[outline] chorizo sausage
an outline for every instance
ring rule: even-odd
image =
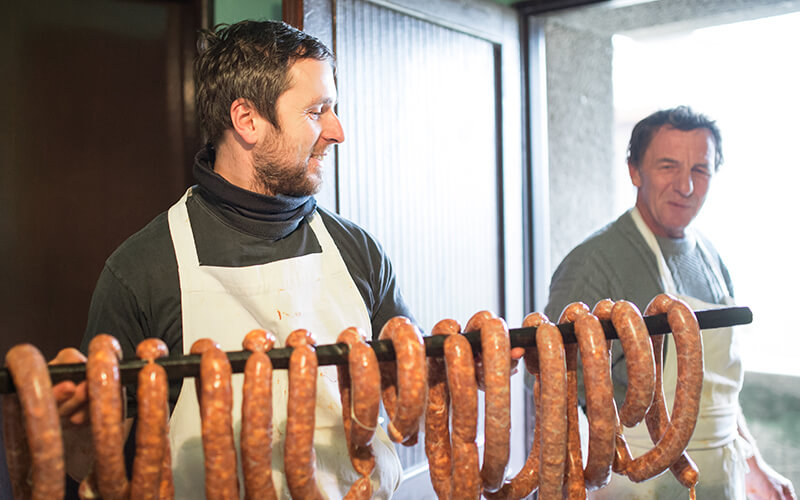
[[[445,363],[444,358],[430,357],[428,361],[428,394],[425,418],[425,450],[428,460],[430,477],[434,489],[439,499],[452,499],[452,469],[451,438],[449,429],[450,407],[450,397],[448,389]],[[445,319],[435,324],[431,331],[431,335],[451,335],[460,333],[460,325],[455,320]]]
[[[375,465],[371,444],[376,429],[380,400],[380,391],[375,381],[379,379],[379,369],[375,353],[365,341],[366,335],[361,329],[350,327],[341,332],[337,338],[338,343],[348,344],[347,364],[337,366],[338,378],[342,407],[343,425],[350,458],[354,468],[362,477],[351,486],[348,497],[354,499],[371,497],[372,489],[369,477]]]
[[[245,337],[241,346],[250,353],[245,365],[242,398],[240,439],[241,455],[246,500],[266,499],[276,499],[277,495],[272,479],[272,364],[267,352],[271,350],[275,343],[275,335],[264,330],[251,330]]]
[[[565,345],[567,377],[567,420],[568,424],[567,441],[567,457],[565,485],[565,497],[570,498],[582,499],[586,497],[586,491],[582,461],[578,414],[577,375],[578,349],[577,342]],[[559,323],[574,322],[581,316],[589,313],[588,306],[580,302],[575,302],[567,306],[560,316]]]
[[[126,473],[123,449],[124,448],[123,407],[118,365],[121,358],[121,348],[118,341],[110,335],[101,334],[94,337],[89,344],[89,352],[86,367],[89,401],[90,418],[95,459],[95,467],[97,487],[103,499],[128,499],[130,488]]]
[[[641,313],[634,303],[623,300],[615,302],[611,312],[611,320],[618,334],[625,357],[628,382],[625,399],[619,410],[619,419],[624,426],[632,427],[641,422],[652,403],[654,395],[655,373],[655,362],[649,334],[643,320]]]
[[[381,377],[382,397],[389,420],[388,430],[391,439],[406,446],[416,445],[418,437],[419,421],[424,411],[427,394],[427,374],[425,369],[426,361],[425,347],[420,332],[407,318],[396,317],[387,322],[381,330],[379,339],[391,339],[397,361],[381,363]]]
[[[190,350],[191,354],[201,354],[200,373],[201,390],[199,394],[202,439],[205,465],[205,484],[206,498],[210,500],[239,498],[239,486],[237,470],[237,459],[234,438],[232,413],[233,399],[231,380],[232,372],[228,356],[208,339],[200,339],[193,344]]]
[[[568,438],[567,397],[567,379],[565,351],[560,331],[551,322],[544,322],[536,330],[536,341],[540,371],[541,391],[538,403],[541,422],[539,429],[541,436],[539,462],[539,497],[543,500],[562,498],[562,488],[565,471]]]
[[[26,462],[25,451],[19,454],[9,453],[7,457],[15,496],[20,489],[20,480],[27,482],[29,465],[31,483],[29,493],[32,499],[41,499],[62,498],[64,494],[64,457],[60,423],[46,362],[39,350],[30,344],[20,344],[11,348],[6,355],[5,361],[17,391],[18,401],[11,397],[5,397],[3,401],[4,418],[6,414],[6,404],[10,404],[10,412],[17,415],[11,423],[12,429],[4,426],[5,430],[18,432],[24,424],[27,441],[27,450],[30,462]],[[6,441],[7,450],[18,441],[13,438]],[[14,465],[15,471],[11,470],[13,460],[20,460]],[[25,493],[27,488],[23,487],[21,493]]]
[[[167,375],[165,369],[153,361],[168,354],[168,348],[162,340],[155,338],[148,338],[139,343],[136,350],[137,356],[148,363],[139,371],[137,394],[138,411],[136,437],[136,452],[133,464],[130,497],[137,499],[157,499],[163,471],[164,456],[168,446],[167,422],[169,417]]]
[[[634,460],[628,468],[628,477],[635,482],[640,482],[660,474],[673,463],[678,460],[688,444],[696,424],[699,408],[703,377],[703,365],[702,342],[698,324],[693,312],[683,301],[670,297],[668,301],[660,295],[653,299],[658,305],[648,306],[647,311],[664,312],[665,305],[669,324],[673,333],[678,361],[677,366],[677,382],[671,419],[653,449]],[[656,397],[663,398],[663,391],[659,391]]]
[[[452,401],[452,411],[451,424],[452,428],[453,498],[464,499],[475,499],[480,497],[481,489],[478,449],[476,444],[477,430],[478,402],[473,353],[468,340],[462,335],[450,335],[445,339],[444,350],[448,387]]]
[[[540,388],[540,379],[538,353],[536,347],[530,347],[525,350],[524,359],[527,369],[534,378],[533,383],[533,392],[535,413],[534,424],[534,436],[532,446],[525,463],[518,473],[510,480],[505,482],[500,490],[492,493],[485,493],[485,496],[491,500],[510,499],[518,499],[525,498],[538,488],[539,480],[539,462],[541,431],[540,426],[541,413]],[[525,317],[522,324],[523,328],[537,328],[544,322],[548,321],[547,317],[540,313],[531,313]]]
[[[484,368],[485,402],[484,458],[481,474],[485,491],[495,491],[502,485],[509,456],[510,424],[510,342],[507,324],[503,319],[497,318],[486,322],[481,326],[482,362]]]
[[[606,339],[600,321],[592,314],[583,314],[574,321],[574,328],[580,352],[585,388],[587,419],[589,423],[588,450],[584,472],[586,488],[593,490],[603,487],[610,481],[615,448],[615,425],[616,421],[613,400],[613,391]]]
[[[612,467],[612,471],[623,475],[626,468],[632,459],[631,453],[623,434],[622,427],[618,414],[615,400],[612,398],[611,404],[613,409],[615,434],[615,444],[614,457]],[[611,321],[611,315],[614,303],[611,299],[603,299],[595,305],[592,311],[593,314],[601,320]],[[612,347],[612,340],[607,340],[607,350],[610,362]]]
[[[315,471],[316,456],[313,445],[315,422],[317,378],[318,359],[314,347],[316,340],[312,333],[302,328],[291,332],[286,341],[286,345],[293,348],[289,363],[286,439],[284,445],[284,466],[287,485],[292,497],[313,500],[323,499],[316,482]]]
[[[646,416],[646,424],[652,440],[655,444],[663,436],[669,421],[663,390],[663,349],[664,335],[655,335],[651,338],[653,350],[655,354],[656,370],[655,395],[652,407]],[[673,474],[683,486],[693,489],[698,480],[699,472],[697,467],[685,450],[678,459],[670,465],[670,469]],[[646,314],[650,315],[657,314],[668,310],[670,297],[665,294],[657,297],[647,306]]]

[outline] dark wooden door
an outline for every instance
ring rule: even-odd
[[[488,1],[350,0],[300,0],[284,2],[284,19],[317,36],[334,48],[337,57],[338,109],[345,131],[346,141],[337,147],[336,168],[329,172],[320,201],[377,235],[392,259],[403,293],[421,327],[427,331],[439,320],[452,317],[463,325],[473,313],[488,308],[507,318],[511,325],[519,326],[523,317],[522,194],[522,116],[518,18],[513,10]],[[396,498],[433,498],[422,444],[412,448],[397,447],[407,476]],[[515,380],[517,400],[512,407],[517,431],[523,428],[522,380]],[[521,445],[513,451],[512,470],[525,452]]]
[[[46,0],[6,2],[2,8],[6,27],[0,35],[0,46],[3,74],[0,84],[0,260],[0,354],[21,341],[34,343],[48,358],[65,346],[77,346],[83,334],[91,294],[106,257],[125,239],[170,205],[190,183],[191,159],[199,144],[194,117],[192,70],[196,31],[203,24],[201,0],[159,1]]]

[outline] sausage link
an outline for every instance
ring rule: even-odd
[[[315,500],[323,498],[316,483],[315,472],[316,457],[313,444],[315,423],[317,376],[318,363],[315,348],[316,340],[310,331],[299,329],[290,333],[286,341],[286,345],[293,348],[289,363],[289,372],[286,432],[284,451],[284,466],[287,485],[292,498]]]
[[[478,450],[476,443],[477,431],[478,402],[473,353],[468,340],[462,335],[449,335],[444,342],[444,351],[448,388],[452,402],[452,425],[453,498],[462,499],[472,499],[479,498],[481,493],[481,483]]]
[[[233,401],[231,381],[232,371],[227,355],[212,342],[208,342],[201,339],[193,344],[190,351],[193,354],[201,354],[200,373],[201,390],[199,394],[202,438],[205,463],[205,484],[206,498],[210,500],[239,498],[239,486],[237,470],[237,459],[234,438],[232,413]]]
[[[451,438],[449,428],[449,416],[450,397],[447,384],[446,368],[444,358],[430,357],[428,361],[428,394],[425,421],[425,450],[428,460],[430,477],[434,489],[439,499],[452,499],[452,465]],[[460,325],[455,320],[445,319],[435,324],[431,331],[431,335],[453,335],[460,333]]]
[[[419,421],[424,411],[427,394],[427,380],[425,347],[419,330],[407,318],[397,317],[389,321],[380,332],[379,339],[391,339],[395,351],[396,362],[381,362],[381,383],[384,406],[390,421],[388,427],[390,439],[409,447],[416,444],[418,437]]]
[[[484,490],[495,491],[502,486],[506,467],[509,457],[510,423],[510,342],[508,328],[504,319],[497,318],[486,321],[481,327],[482,363],[484,368],[485,402],[484,456],[481,472]]]
[[[169,440],[167,440],[162,464],[161,480],[159,485],[158,500],[171,500],[175,497],[174,483],[172,475],[171,458],[171,453]],[[169,436],[169,424],[167,424],[166,431]]]
[[[539,462],[539,491],[538,496],[541,500],[560,499],[562,495],[562,487],[564,478],[568,439],[567,398],[567,379],[565,351],[560,331],[552,323],[546,322],[537,327],[536,340],[540,369],[541,393],[536,405],[540,408],[538,412],[541,423],[537,434],[541,434]]]
[[[118,341],[110,335],[101,334],[94,337],[89,344],[89,352],[86,369],[88,387],[90,418],[95,458],[95,468],[98,491],[104,499],[128,499],[130,488],[126,473],[123,449],[124,448],[123,407],[118,365],[121,358],[121,348]]]
[[[697,321],[691,309],[683,301],[670,297],[670,301],[661,296],[656,296],[652,309],[649,305],[646,310],[654,313],[663,312],[666,304],[667,317],[675,342],[677,358],[677,384],[671,419],[653,449],[633,461],[628,468],[628,476],[632,481],[640,482],[660,474],[680,458],[688,443],[694,430],[698,416],[703,377],[703,364],[702,341]],[[656,397],[663,400],[663,389]],[[666,414],[660,421],[666,423]],[[660,401],[655,407],[660,408]],[[687,472],[687,478],[691,475]]]
[[[664,335],[654,335],[651,339],[655,358],[656,368],[655,395],[652,407],[646,416],[647,428],[652,440],[655,444],[663,436],[669,421],[663,390],[663,349]],[[698,480],[699,472],[697,466],[685,450],[680,457],[670,465],[670,470],[682,485],[688,488],[694,488]],[[668,295],[659,296],[650,303],[646,311],[648,315],[658,314],[668,310],[671,299]]]
[[[153,361],[168,354],[168,348],[162,340],[155,338],[148,338],[139,343],[136,350],[137,356],[148,363],[139,371],[137,394],[138,409],[136,439],[136,453],[133,464],[130,498],[141,499],[157,499],[163,470],[164,455],[168,448],[167,422],[169,417],[168,402],[168,383],[165,369]]]
[[[590,491],[603,487],[610,481],[615,449],[616,415],[614,409],[613,388],[607,346],[602,326],[596,316],[589,314],[584,314],[575,321],[574,326],[580,352],[585,388],[587,415],[589,424],[588,451],[584,473],[585,485]]]
[[[2,398],[3,424],[3,435],[5,446],[6,460],[11,488],[15,498],[31,498],[31,487],[27,480],[31,464],[30,450],[27,443],[25,427],[23,420],[23,411],[17,394],[5,394]]]
[[[468,320],[464,329],[465,332],[469,332],[480,331],[482,326],[486,321],[497,318],[497,316],[493,311],[483,310],[476,313]],[[484,386],[484,367],[482,357],[479,355],[475,355],[475,374],[479,390]]]
[[[539,487],[539,461],[541,432],[540,427],[541,412],[540,407],[540,381],[538,353],[535,347],[525,349],[524,358],[527,370],[534,376],[533,391],[535,413],[534,424],[534,437],[532,446],[525,463],[519,472],[510,480],[505,482],[498,491],[490,493],[484,493],[489,500],[514,499],[520,499],[526,497]],[[549,319],[544,315],[540,313],[531,313],[525,317],[522,324],[523,328],[537,328]]]
[[[20,479],[27,482],[28,466],[30,466],[30,498],[37,500],[41,499],[62,498],[64,494],[64,456],[60,423],[47,365],[41,353],[32,344],[20,344],[11,348],[6,355],[5,361],[17,391],[18,407],[13,404],[17,401],[5,397],[2,405],[5,414],[7,402],[12,401],[10,410],[17,415],[9,430],[19,431],[24,424],[30,462],[25,462],[25,451],[14,457],[14,452],[7,455],[9,462],[9,470],[11,474],[11,460],[21,459],[12,476],[18,488]],[[11,439],[5,443],[7,448],[15,443],[17,439]],[[18,470],[21,465],[23,472]]]
[[[564,483],[565,490],[564,495],[568,498],[582,499],[586,497],[586,489],[584,477],[581,450],[578,413],[577,379],[578,349],[577,343],[565,345],[567,377],[567,419],[568,423],[566,477]],[[579,301],[566,306],[560,317],[559,323],[574,322],[581,316],[589,313],[589,307]]]
[[[347,493],[343,498],[345,500],[369,500],[372,496],[372,487],[370,479],[368,476],[363,476],[355,481]]]
[[[379,370],[376,356],[370,346],[365,343],[366,335],[361,329],[350,327],[341,332],[336,342],[348,344],[348,364],[337,366],[338,378],[342,407],[343,425],[348,446],[348,452],[354,468],[362,477],[353,484],[350,489],[352,498],[370,498],[372,491],[369,477],[376,465],[371,444],[377,424],[380,400],[380,393],[378,385],[374,383],[379,377]]]
[[[639,310],[634,303],[622,300],[615,303],[611,312],[611,319],[620,339],[625,358],[628,380],[625,399],[619,410],[619,417],[622,424],[627,427],[632,427],[642,421],[653,401],[655,380],[655,362],[649,334]]]
[[[612,467],[613,472],[623,474],[628,465],[632,460],[632,456],[622,431],[623,429],[618,414],[615,400],[612,398],[611,405],[613,410],[615,435],[615,442],[614,457]],[[615,303],[609,299],[603,299],[596,304],[592,312],[598,319],[610,321],[612,316],[612,310]],[[611,360],[612,340],[608,340],[606,344],[609,361]]]
[[[242,398],[240,441],[242,466],[246,500],[266,499],[278,499],[272,479],[272,364],[267,352],[273,348],[276,340],[274,334],[259,329],[250,331],[245,337],[241,346],[250,353],[245,365]]]

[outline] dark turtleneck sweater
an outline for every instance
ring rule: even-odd
[[[384,323],[395,315],[411,316],[399,290],[391,264],[378,242],[368,233],[353,223],[316,205],[314,197],[264,196],[234,186],[213,171],[214,151],[207,147],[196,155],[194,167],[195,186],[186,204],[201,266],[238,267],[262,264],[320,252],[320,246],[306,219],[316,211],[322,219],[363,299],[371,319],[372,333],[376,338]],[[125,359],[134,358],[136,345],[145,338],[158,337],[166,341],[172,355],[182,354],[181,304],[177,263],[165,211],[127,240],[108,258],[99,278],[90,307],[87,327],[81,348],[86,353],[89,340],[98,333],[111,333],[120,341]]]

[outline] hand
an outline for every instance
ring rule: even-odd
[[[63,425],[81,426],[89,424],[88,394],[86,380],[77,384],[72,381],[63,381],[53,386],[53,392],[61,420]],[[85,363],[87,359],[81,352],[73,348],[67,348],[60,351],[54,359],[48,363],[52,365],[60,364]]]
[[[747,460],[749,470],[746,476],[746,490],[748,497],[753,500],[797,500],[791,481],[778,473],[767,464],[763,460],[758,453]]]

